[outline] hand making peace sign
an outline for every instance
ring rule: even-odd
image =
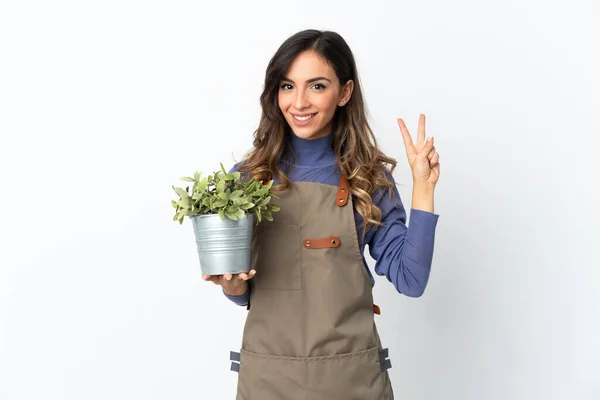
[[[414,183],[421,182],[435,185],[438,181],[440,172],[439,155],[435,150],[432,136],[429,141],[425,141],[425,115],[420,113],[419,121],[417,143],[413,143],[411,136],[403,120],[398,117],[398,124],[402,133],[403,138],[406,149],[408,159],[412,172]]]

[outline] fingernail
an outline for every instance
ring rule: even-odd
[[[431,142],[433,137],[431,136],[430,135],[427,139],[427,142]]]

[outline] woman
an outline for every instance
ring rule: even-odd
[[[290,37],[281,45],[267,67],[264,90],[260,98],[263,112],[251,151],[231,169],[265,182],[272,178],[278,198],[271,201],[281,207],[272,222],[264,221],[258,225],[253,238],[253,269],[247,274],[202,277],[221,286],[228,299],[249,308],[240,353],[232,352],[232,369],[239,372],[237,400],[264,400],[309,399],[313,400],[394,399],[387,369],[391,366],[387,351],[382,347],[374,319],[380,308],[373,304],[372,290],[374,279],[363,256],[364,246],[368,243],[371,256],[376,260],[375,273],[386,276],[399,292],[412,297],[421,296],[428,281],[438,214],[433,214],[433,192],[439,176],[439,156],[431,140],[425,141],[425,116],[420,116],[417,143],[413,142],[403,121],[398,119],[414,182],[410,229],[405,226],[406,216],[392,174],[397,162],[381,152],[369,127],[353,54],[342,37],[331,31],[304,30]]]

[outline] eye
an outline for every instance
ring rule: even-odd
[[[316,84],[312,86],[318,89],[316,90],[323,90],[327,87],[326,86],[320,83],[316,83]],[[285,83],[280,85],[280,89],[287,90],[286,87],[286,86],[290,86],[291,88],[291,85]],[[319,87],[321,88],[318,88]]]

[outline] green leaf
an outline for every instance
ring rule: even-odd
[[[224,180],[220,180],[217,185],[217,192],[219,193],[224,192],[226,187],[225,184],[226,182]]]
[[[256,215],[259,222],[261,221],[261,213],[260,208],[257,208],[255,212]]]
[[[244,198],[234,198],[232,199],[231,199],[234,206],[238,206],[239,207],[248,203],[250,201]]]
[[[260,203],[257,204],[260,206],[265,206],[270,202],[271,198],[271,196],[267,196],[267,197],[263,199]]]
[[[220,199],[218,199],[214,201],[212,209],[226,206],[228,203],[228,201]]]
[[[195,179],[190,177],[181,177],[183,178],[179,178],[183,181],[195,182]]]
[[[247,202],[249,203],[243,204],[240,207],[240,208],[246,211],[250,209],[255,206],[255,204],[251,202]]]
[[[237,215],[234,213],[226,213],[226,216],[232,220],[237,221],[238,219]]]
[[[228,206],[230,207],[226,207],[225,210],[226,214],[236,214],[239,209],[238,207],[234,206]]]
[[[230,195],[226,192],[221,192],[223,193],[218,193],[218,197],[223,200],[229,201],[230,197]]]
[[[175,188],[176,193],[181,197],[179,198],[189,198],[189,194],[181,188]]]
[[[241,219],[245,218],[245,212],[243,210],[239,209],[236,214],[236,216],[239,218],[237,219]]]
[[[220,216],[221,220],[224,220],[225,218],[224,209],[219,209],[218,214]]]
[[[176,205],[177,204],[184,208],[188,208],[190,205],[189,200],[186,198],[182,198],[181,200],[177,201]]]
[[[200,174],[197,170],[194,174],[194,178],[197,182],[199,180]]]

